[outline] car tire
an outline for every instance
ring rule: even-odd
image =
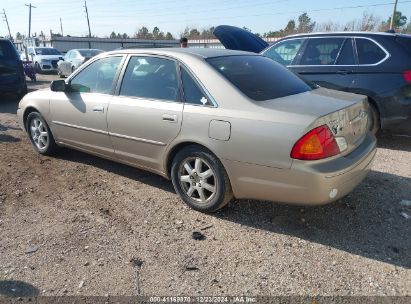
[[[173,160],[171,170],[171,178],[175,190],[186,204],[195,210],[207,213],[214,212],[223,207],[231,201],[233,197],[231,185],[227,173],[219,159],[214,154],[199,146],[193,145],[185,148],[177,153]]]
[[[41,74],[42,71],[40,66],[38,62],[36,62],[35,65],[35,69],[37,73]]]
[[[38,153],[45,155],[51,155],[55,154],[58,149],[58,147],[55,141],[51,131],[49,127],[44,119],[40,113],[36,112],[31,112],[28,116],[26,120],[26,127],[27,133],[32,144]]]
[[[369,112],[367,126],[369,131],[370,130],[374,135],[377,134],[380,129],[380,120],[379,113],[375,106],[373,104],[369,103]]]

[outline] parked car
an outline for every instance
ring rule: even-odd
[[[343,197],[359,184],[368,173],[376,150],[376,138],[367,129],[367,105],[366,96],[312,87],[281,65],[263,56],[252,53],[217,49],[174,49],[124,50],[105,53],[95,57],[75,71],[69,78],[52,82],[50,90],[31,92],[19,104],[17,114],[21,125],[26,131],[35,149],[42,154],[52,154],[58,146],[66,146],[154,172],[172,180],[175,190],[188,205],[197,210],[209,212],[219,209],[233,198],[267,200],[306,205],[325,204]]]
[[[0,94],[5,93],[11,93],[17,95],[20,99],[27,91],[27,86],[22,63],[14,46],[12,42],[8,39],[0,39]]]
[[[60,77],[64,77],[69,75],[82,64],[90,59],[95,56],[105,51],[96,49],[95,49],[74,49],[69,51],[65,54],[64,58],[60,60],[57,64],[58,65],[57,72]]]
[[[216,27],[215,34],[226,48],[258,52],[286,66],[306,79],[324,87],[338,90],[366,95],[370,104],[370,129],[376,133],[379,128],[385,129],[398,130],[411,134],[411,35],[387,33],[353,32],[329,33],[314,33],[289,36],[274,43],[270,46],[260,38],[245,30],[229,26]]]
[[[50,47],[28,47],[27,50],[29,58],[27,60],[25,52],[22,53],[21,57],[23,61],[31,61],[35,68],[38,73],[47,72],[57,72],[57,65],[58,61],[63,59],[63,55],[59,51],[54,48]]]

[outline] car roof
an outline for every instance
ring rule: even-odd
[[[391,37],[395,37],[403,34],[396,33],[378,32],[377,32],[355,31],[345,31],[341,32],[321,32],[309,33],[305,33],[290,35],[286,37],[283,38],[286,39],[293,37],[304,37],[323,36],[368,36],[373,37],[378,36]]]
[[[198,58],[202,58],[202,59],[214,57],[228,56],[245,55],[259,55],[257,54],[248,52],[231,50],[224,49],[210,48],[152,48],[150,49],[147,48],[143,49],[129,49],[117,50],[106,53],[107,55],[114,54],[145,54],[160,55],[176,57],[187,55]]]

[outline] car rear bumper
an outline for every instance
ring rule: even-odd
[[[376,138],[369,132],[361,145],[348,155],[326,161],[319,162],[317,161],[313,162],[294,160],[291,169],[279,169],[268,167],[224,160],[223,163],[229,175],[235,197],[241,199],[252,199],[273,201],[301,205],[318,205],[330,203],[343,197],[352,191],[366,176],[370,170],[372,161],[376,152]]]

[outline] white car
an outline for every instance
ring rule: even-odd
[[[28,47],[27,50],[29,58],[28,60],[32,62],[35,67],[37,72],[57,71],[57,65],[58,61],[63,59],[63,55],[57,50],[51,47]],[[21,56],[21,60],[26,61],[26,56],[24,51]]]
[[[104,52],[103,50],[95,49],[74,49],[67,52],[62,60],[59,61],[58,64],[57,72],[60,77],[64,77],[69,75],[82,64],[87,61],[91,58],[99,54]]]

